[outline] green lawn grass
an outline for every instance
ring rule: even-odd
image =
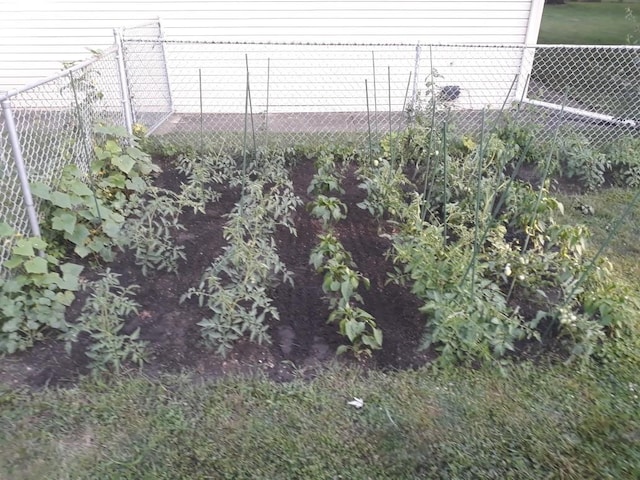
[[[0,389],[0,477],[14,480],[71,478],[130,479],[418,479],[596,479],[640,478],[640,408],[637,364],[624,363],[584,368],[524,364],[500,372],[494,369],[385,373],[338,370],[326,372],[313,380],[278,384],[262,379],[227,379],[211,384],[194,384],[188,377],[169,377],[154,381],[138,377],[122,377],[106,382],[88,379],[75,388],[25,393]],[[355,395],[365,401],[361,410],[347,404]]]
[[[636,14],[640,14],[640,2],[607,2],[599,3],[573,2],[563,5],[545,5],[538,43],[544,44],[583,44],[587,45],[598,44],[618,45],[627,43],[627,36],[633,32],[633,25],[625,18],[627,8],[631,8]]]

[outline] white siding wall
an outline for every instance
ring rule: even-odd
[[[536,37],[544,0],[187,0],[0,0],[0,91],[14,88],[59,71],[62,63],[87,58],[91,49],[100,49],[113,44],[113,27],[130,27],[160,17],[167,39],[263,42],[311,42],[441,44],[522,44]],[[238,112],[244,109],[244,54],[250,55],[254,107],[257,111],[266,105],[266,63],[270,61],[269,111],[361,111],[365,109],[364,80],[368,78],[371,97],[377,96],[379,106],[388,109],[387,67],[392,68],[392,109],[400,110],[404,101],[409,72],[415,72],[415,49],[405,47],[377,52],[375,80],[372,73],[372,49],[309,49],[198,45],[182,44],[166,46],[176,111],[197,112],[200,106],[198,76],[203,75],[203,99],[205,111]],[[423,47],[416,87],[425,90],[425,80],[432,65],[442,76],[437,82],[461,86],[462,94],[457,104],[462,108],[499,107],[524,63],[518,50],[482,49],[469,51],[440,49],[431,52]],[[153,111],[154,98],[145,101]]]
[[[2,0],[0,4],[0,90],[10,88],[58,70],[62,62],[86,58],[88,48],[100,48],[112,43],[112,27],[124,27],[160,17],[168,38],[175,38],[262,41],[292,41],[448,43],[524,43],[532,4],[543,4],[542,0],[254,0],[185,0]]]

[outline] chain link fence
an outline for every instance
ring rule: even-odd
[[[158,21],[116,34],[114,47],[49,79],[0,96],[3,108],[0,126],[0,218],[22,234],[31,232],[17,165],[15,142],[24,160],[26,180],[56,184],[63,166],[74,163],[86,172],[93,155],[93,124],[100,122],[132,128],[138,122],[162,142],[196,148],[207,145],[241,147],[247,131],[251,146],[284,145],[348,141],[363,144],[404,128],[419,115],[431,115],[432,104],[437,106],[437,121],[446,118],[460,133],[478,133],[483,117],[490,122],[515,118],[519,126],[535,128],[540,142],[549,141],[559,121],[563,133],[579,133],[601,147],[624,135],[638,136],[640,125],[640,47],[524,46],[483,45],[229,43],[221,42],[164,40]],[[0,260],[6,259],[11,245],[0,245]]]
[[[0,220],[7,223],[20,234],[29,235],[38,230],[29,217],[31,199],[29,193],[23,189],[20,179],[21,172],[27,182],[42,182],[54,186],[59,180],[63,167],[73,163],[86,173],[93,158],[93,126],[97,123],[124,125],[121,84],[118,72],[117,48],[113,47],[93,58],[69,68],[50,78],[0,96],[2,111],[0,118],[0,157],[2,161],[0,175]],[[6,259],[12,245],[8,241],[0,244],[0,261]]]
[[[135,76],[131,88],[152,94],[159,91],[157,104],[169,113],[162,124],[148,124],[157,136],[171,143],[197,145],[224,136],[226,142],[241,142],[245,128],[261,143],[269,141],[290,144],[313,139],[323,142],[348,139],[358,142],[368,140],[370,129],[375,140],[389,131],[402,128],[419,113],[428,114],[434,100],[440,117],[447,116],[462,132],[478,131],[482,116],[497,120],[498,114],[517,111],[518,124],[537,128],[540,141],[548,140],[561,117],[563,130],[581,133],[597,145],[603,145],[622,135],[635,135],[640,124],[640,46],[546,46],[466,45],[233,43],[198,41],[171,41],[129,36],[124,43],[127,54],[141,62],[138,68],[128,61],[128,68],[157,73]]]

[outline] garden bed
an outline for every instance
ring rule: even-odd
[[[608,337],[626,335],[635,311],[622,290],[614,288],[601,256],[587,257],[585,227],[556,222],[564,207],[547,191],[551,162],[526,158],[528,148],[513,143],[513,133],[491,135],[486,144],[464,136],[447,144],[443,155],[424,146],[441,134],[420,126],[386,138],[375,154],[350,148],[292,149],[246,156],[217,153],[156,157],[157,170],[140,150],[117,143],[112,129],[104,128],[105,144],[98,147],[91,190],[73,169],[66,172],[58,192],[45,185],[34,185],[34,194],[45,202],[44,239],[17,240],[9,266],[22,273],[15,280],[32,286],[26,297],[5,284],[5,311],[16,318],[4,321],[3,349],[26,350],[0,360],[0,383],[36,386],[71,383],[92,368],[128,368],[139,362],[150,376],[187,371],[203,379],[260,372],[282,382],[302,372],[308,376],[336,361],[380,370],[413,369],[432,362],[476,364],[552,350],[572,358],[592,356]],[[64,342],[53,339],[32,343],[52,330],[61,330]],[[10,313],[18,300],[33,306],[22,316]],[[581,186],[573,180],[555,184],[573,191]],[[60,322],[59,317],[75,294],[76,299]],[[44,241],[48,257],[36,256]],[[61,263],[61,257],[83,265]]]

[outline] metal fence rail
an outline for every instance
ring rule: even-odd
[[[503,110],[516,112],[519,125],[535,127],[540,142],[550,138],[563,110],[562,133],[579,133],[601,148],[623,135],[637,136],[640,131],[640,46],[555,46],[356,44],[232,43],[201,41],[171,41],[163,39],[159,21],[115,34],[115,47],[43,81],[0,96],[4,110],[0,122],[0,218],[24,235],[31,232],[16,160],[18,152],[24,160],[24,179],[55,184],[63,167],[73,162],[86,172],[93,155],[93,126],[97,121],[131,128],[136,123],[144,125],[152,135],[171,143],[198,146],[210,141],[239,146],[246,127],[259,145],[289,145],[307,141],[330,142],[341,140],[367,142],[370,132],[377,140],[390,131],[398,131],[420,114],[429,114],[434,103],[440,119],[446,115],[453,126],[463,133],[478,131],[483,116],[493,119]],[[0,244],[0,262],[8,256],[10,244]],[[15,121],[15,129],[10,129],[9,117]]]

